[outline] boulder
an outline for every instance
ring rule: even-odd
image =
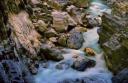
[[[54,11],[52,13],[53,20],[53,24],[52,27],[58,32],[63,32],[67,30],[68,26],[67,17],[67,13],[66,12]]]
[[[43,53],[42,57],[46,57],[44,58],[48,60],[59,61],[64,59],[64,57],[62,55],[61,51],[56,48],[50,48],[52,47],[47,44],[42,44],[41,48],[40,53]]]
[[[92,78],[88,77],[82,77],[84,78],[79,78],[69,79],[65,79],[59,82],[60,83],[106,83],[107,80],[103,79],[98,79],[94,77],[95,78],[90,77]]]
[[[87,59],[89,58],[85,58],[78,56],[80,57],[75,58],[72,65],[72,68],[79,71],[83,71],[88,68],[93,67],[95,66],[96,62],[93,60]]]
[[[87,20],[87,24],[88,28],[97,27],[95,26],[100,26],[102,22],[101,17],[99,14],[97,17],[93,17],[93,15],[86,15]]]
[[[95,56],[95,53],[93,49],[89,48],[85,48],[84,51],[85,51],[87,55],[94,56]]]
[[[82,45],[84,41],[83,36],[81,32],[77,31],[74,29],[72,30],[68,33],[64,34],[60,34],[60,36],[58,40],[58,44],[62,46],[74,49],[79,49]]]
[[[56,31],[58,32],[62,32],[67,31],[68,25],[72,26],[76,26],[77,24],[77,23],[67,12],[57,11],[56,10],[52,12],[53,19],[53,23],[52,27],[55,28]]]
[[[69,33],[70,35],[68,38],[67,43],[67,47],[75,49],[79,49],[82,45],[84,41],[84,39],[82,33],[74,30],[73,30]]]

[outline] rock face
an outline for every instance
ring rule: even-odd
[[[108,66],[111,71],[116,74],[125,68],[127,68],[128,66],[126,63],[128,63],[127,54],[128,56],[128,32],[127,34],[128,30],[128,1],[126,0],[106,0],[108,4],[112,9],[112,15],[103,14],[105,15],[102,18],[103,23],[102,24],[103,27],[98,31],[100,36],[100,43],[105,53],[105,58]]]
[[[13,31],[12,35],[15,42],[17,42],[17,48],[19,48],[23,47],[28,51],[32,54],[30,55],[32,55],[36,56],[37,54],[37,48],[38,50],[40,46],[40,42],[39,40],[40,36],[34,28],[34,27],[30,19],[29,20],[29,15],[24,11],[20,12],[18,15],[14,14],[9,14],[9,20],[10,26],[12,26],[11,28]],[[21,45],[23,46],[19,47],[21,43]],[[29,56],[32,57],[34,56]]]
[[[125,68],[128,67],[127,62],[128,64],[127,54],[128,56],[128,32],[127,34],[128,30],[128,23],[127,23],[128,21],[124,20],[119,20],[118,18],[105,14],[104,15],[102,18],[103,21],[102,26],[104,26],[100,29],[99,33],[100,37],[99,40],[102,47],[105,53],[105,58],[108,66],[110,70],[111,70],[115,73],[116,73]]]

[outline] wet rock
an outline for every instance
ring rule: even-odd
[[[65,79],[62,81],[57,83],[106,83],[106,80],[104,79],[98,79],[97,77],[91,78],[93,77],[89,78],[91,77],[82,77],[84,78],[79,78],[69,79]]]
[[[85,83],[83,80],[79,79],[75,78],[77,79],[66,79],[60,82],[57,83]]]
[[[83,71],[88,68],[93,67],[95,66],[96,62],[94,60],[86,59],[88,58],[79,57],[77,58],[73,61],[72,68],[79,71]]]
[[[45,55],[42,56],[46,58],[44,59],[50,60],[59,61],[64,59],[64,57],[62,55],[61,51],[55,48],[52,48],[48,45],[45,44],[41,46],[41,51],[39,51]]]
[[[58,64],[57,63],[56,68],[60,70],[67,69],[70,67],[70,64],[66,62],[62,62]]]
[[[87,20],[87,27],[90,28],[98,26],[100,26],[102,22],[101,17],[100,15],[96,17],[93,17],[92,15],[88,15],[86,16]]]
[[[95,53],[93,49],[89,48],[85,48],[84,51],[88,54],[86,55],[95,56]]]
[[[112,83],[128,83],[128,68],[126,68],[124,69],[115,76],[112,78]]]

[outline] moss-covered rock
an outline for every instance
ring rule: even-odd
[[[105,53],[104,56],[105,54],[105,59],[107,63],[107,65],[112,72],[113,70],[113,73],[117,73],[121,70],[127,67],[128,67],[127,62],[128,64],[127,54],[128,56],[128,32],[127,34],[128,26],[127,21],[120,20],[116,20],[118,19],[109,15],[105,14],[103,17],[103,19],[102,28],[101,28],[99,33],[100,37],[99,40],[100,38],[100,42],[101,46],[103,49]]]

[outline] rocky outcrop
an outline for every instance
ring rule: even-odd
[[[29,15],[24,11],[21,12],[17,14],[19,15],[13,14],[9,14],[9,21],[12,31],[12,38],[13,38],[16,43],[17,41],[17,48],[21,48],[22,47],[26,49],[26,50],[32,55],[28,57],[35,57],[37,55],[37,51],[38,51],[40,46],[40,42],[39,40],[40,36],[36,31],[30,19],[29,20]],[[20,45],[21,43],[21,47]]]
[[[103,14],[105,15],[102,18],[103,22],[102,25],[102,29],[101,27],[99,31],[98,31],[100,36],[99,40],[102,47],[105,53],[105,59],[110,70],[114,72],[115,73],[116,73],[125,68],[128,67],[127,62],[128,64],[127,54],[128,56],[128,32],[127,34],[128,28],[128,23],[127,23],[128,21],[124,20],[120,20],[117,18],[107,14]]]

